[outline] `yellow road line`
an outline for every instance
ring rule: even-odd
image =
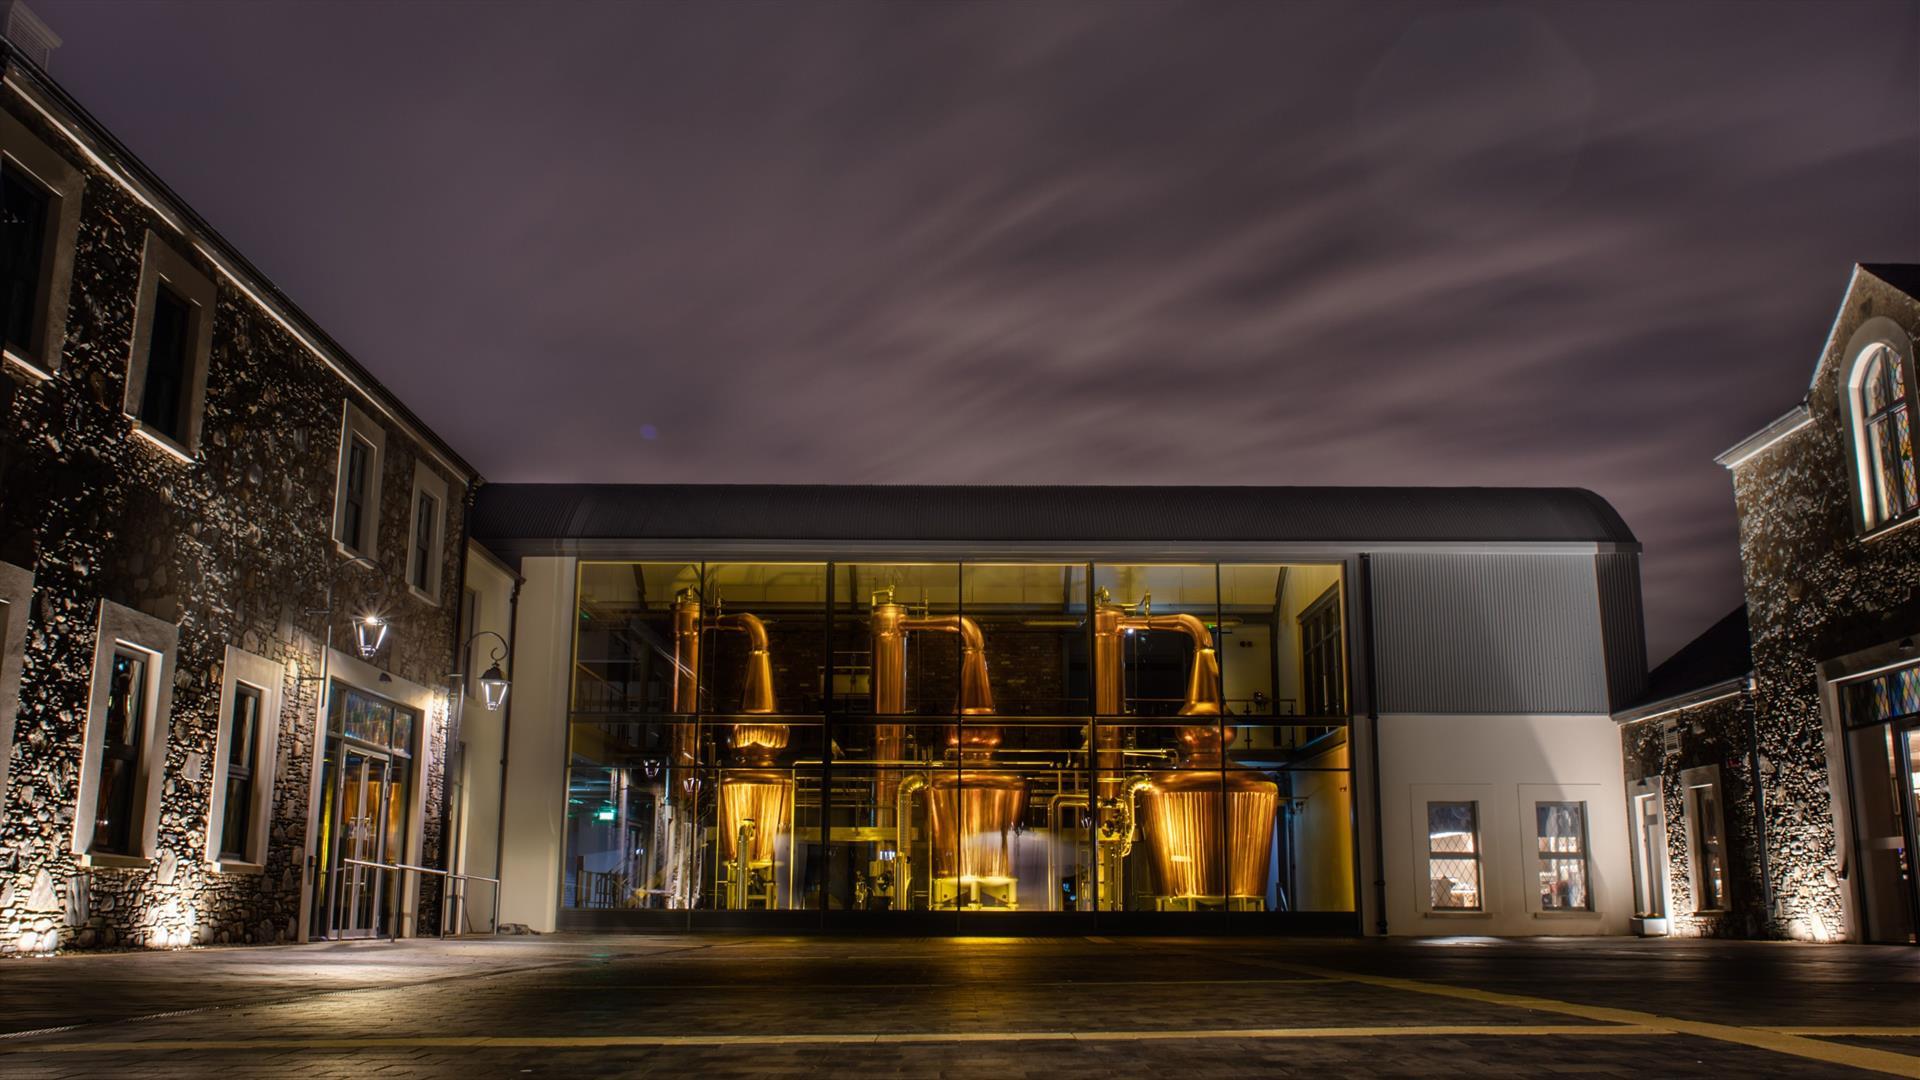
[[[1920,1037],[1920,1027],[1912,1026],[1780,1026],[1763,1028],[1766,1030],[1786,1034],[1822,1037],[1864,1036],[1869,1037]]]
[[[1636,1026],[1749,1046],[1816,1061],[1911,1078],[1920,1078],[1920,1057],[1818,1040],[1773,1029],[1743,1027],[1668,1017],[1638,1010],[1596,1006],[1393,977],[1366,975],[1276,961],[1259,964],[1271,967],[1391,989],[1560,1014],[1595,1021]]]
[[[922,1044],[926,1043],[1066,1041],[1085,1042],[1244,1039],[1322,1039],[1400,1037],[1642,1037],[1671,1035],[1665,1029],[1633,1025],[1567,1025],[1457,1025],[1343,1026],[1282,1028],[1070,1031],[938,1032],[811,1034],[532,1036],[437,1036],[362,1038],[305,1038],[234,1040],[136,1040],[0,1045],[0,1054],[99,1053],[170,1053],[188,1051],[309,1050],[358,1050],[452,1048],[558,1049],[646,1047],[760,1046],[811,1044]]]

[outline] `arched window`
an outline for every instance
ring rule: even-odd
[[[1912,439],[1913,389],[1904,356],[1886,343],[1870,345],[1856,361],[1853,389],[1855,429],[1862,484],[1862,506],[1866,526],[1871,529],[1913,514],[1920,506]]]

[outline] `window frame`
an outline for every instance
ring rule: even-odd
[[[20,120],[0,109],[0,170],[17,169],[50,195],[47,235],[43,239],[41,278],[36,291],[34,341],[26,354],[0,344],[5,361],[44,381],[61,369],[67,330],[73,264],[84,185],[84,173],[33,134]]]
[[[130,419],[134,432],[189,463],[199,451],[217,296],[212,280],[150,229],[145,239],[126,373],[123,412]],[[180,432],[168,432],[144,415],[159,292],[163,287],[190,306],[187,352],[183,374]]]
[[[1589,914],[1597,911],[1596,892],[1591,838],[1592,830],[1592,815],[1589,802],[1585,799],[1557,796],[1532,800],[1532,813],[1530,817],[1534,832],[1533,859],[1535,876],[1530,893],[1542,914]],[[1580,863],[1585,903],[1579,906],[1548,907],[1539,895],[1538,877],[1549,863],[1574,862]],[[1548,837],[1540,834],[1539,819],[1541,808],[1549,806],[1577,806],[1579,815],[1579,849],[1573,852],[1549,852],[1541,846]]]
[[[1878,510],[1878,465],[1872,452],[1872,419],[1904,407],[1909,425],[1909,451],[1920,436],[1920,387],[1915,384],[1916,372],[1912,340],[1898,324],[1883,316],[1866,320],[1851,338],[1842,354],[1846,359],[1840,378],[1840,409],[1851,459],[1850,475],[1856,531],[1865,536],[1900,526],[1920,516],[1920,500],[1883,517]],[[1868,375],[1881,351],[1888,353],[1888,364],[1899,364],[1906,393],[1902,403],[1871,414],[1867,411]],[[1915,467],[1920,469],[1920,459],[1915,459]]]
[[[1691,910],[1694,915],[1719,915],[1732,911],[1733,875],[1727,831],[1727,808],[1719,765],[1707,765],[1681,771],[1682,812],[1687,846]],[[1717,812],[1716,829],[1723,881],[1717,905],[1707,907],[1701,903],[1704,877],[1702,821],[1697,792],[1711,790]]]
[[[147,866],[156,852],[162,790],[172,706],[174,669],[178,635],[177,626],[103,599],[99,602],[94,663],[70,848],[83,864],[98,866]],[[148,654],[147,699],[132,801],[138,816],[129,829],[129,852],[95,851],[93,845],[114,655],[129,649]]]
[[[1650,776],[1631,782],[1627,788],[1627,817],[1629,829],[1629,852],[1632,859],[1635,915],[1641,918],[1669,918],[1672,910],[1669,861],[1670,829],[1665,804],[1664,782],[1660,776]],[[1643,803],[1651,806],[1657,820],[1659,845],[1650,845],[1641,825],[1640,810]]]
[[[409,504],[406,579],[410,591],[419,598],[435,606],[440,604],[444,592],[445,546],[449,514],[448,483],[422,461],[416,460],[411,500]],[[438,508],[431,524],[431,535],[423,553],[419,533],[419,518],[422,499],[433,498]],[[425,588],[415,582],[416,560],[425,557]]]
[[[1428,914],[1451,915],[1482,915],[1490,912],[1487,873],[1485,816],[1482,810],[1482,800],[1475,798],[1438,798],[1423,800],[1424,812],[1419,818],[1421,834],[1424,838],[1421,881],[1425,884],[1423,909]],[[1471,860],[1476,870],[1475,893],[1477,903],[1471,906],[1438,905],[1432,901],[1433,863],[1441,859],[1452,861]],[[1466,806],[1472,818],[1472,850],[1467,852],[1437,852],[1433,847],[1432,817],[1434,808],[1440,806]]]
[[[385,458],[385,430],[349,400],[344,400],[336,474],[336,489],[332,535],[339,550],[347,556],[377,558],[382,517],[381,504]],[[346,520],[350,455],[356,439],[368,447],[367,489],[358,531],[364,535],[349,538],[346,534]]]
[[[0,562],[0,822],[4,822],[13,740],[19,706],[19,692],[26,635],[32,598],[34,577],[31,571],[8,563]]]
[[[228,645],[225,650],[211,781],[205,856],[217,872],[260,872],[265,864],[278,757],[278,739],[286,673],[284,665]],[[246,847],[236,859],[223,851],[233,708],[242,686],[257,691],[261,700],[256,724]]]
[[[1301,714],[1305,716],[1346,716],[1349,712],[1347,698],[1347,662],[1345,638],[1345,616],[1341,583],[1336,581],[1296,616],[1296,629],[1300,652],[1300,672]],[[1324,653],[1330,657],[1333,668],[1326,685],[1336,700],[1328,702],[1336,707],[1325,711],[1314,709],[1315,659]],[[1331,631],[1315,630],[1315,641],[1308,641],[1309,625],[1323,619],[1331,619]]]

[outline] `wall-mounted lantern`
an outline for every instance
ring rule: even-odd
[[[480,631],[469,638],[462,650],[464,654],[479,637],[491,636],[500,642],[500,647],[493,649],[490,665],[479,679],[483,703],[487,711],[499,711],[505,704],[510,688],[510,680],[501,667],[503,661],[508,659],[507,642],[501,635],[492,631]]]
[[[382,616],[375,614],[367,614],[356,619],[354,623],[358,649],[362,658],[370,661],[376,658],[386,640],[390,626]]]

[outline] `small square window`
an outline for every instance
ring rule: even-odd
[[[1427,858],[1431,909],[1437,911],[1479,911],[1483,909],[1481,878],[1481,851],[1478,802],[1428,802]]]

